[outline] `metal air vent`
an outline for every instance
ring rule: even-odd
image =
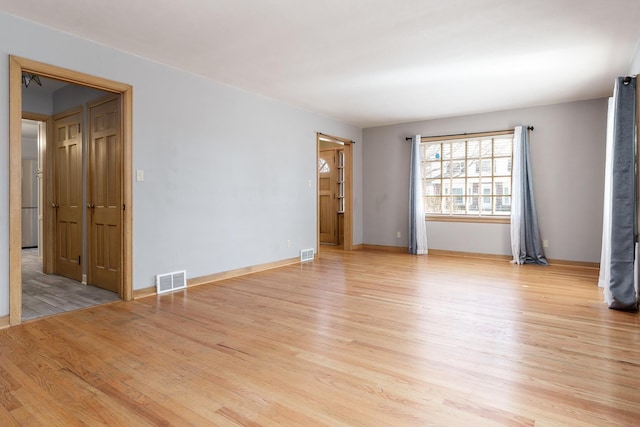
[[[186,270],[169,273],[156,275],[156,286],[157,294],[160,294],[180,289],[186,288]]]

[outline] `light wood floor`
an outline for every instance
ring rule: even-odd
[[[640,323],[637,315],[607,309],[596,286],[596,270],[512,265],[502,261],[361,251],[349,253],[326,249],[315,262],[280,268],[168,295],[114,303],[40,319],[0,332],[0,425],[154,425],[429,426],[514,426],[637,426],[640,419]]]

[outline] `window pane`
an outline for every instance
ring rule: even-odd
[[[441,194],[441,181],[439,180],[425,180],[427,181],[423,181],[424,185],[423,191],[425,195],[430,196],[440,196]]]
[[[453,179],[452,184],[451,194],[455,197],[452,198],[453,208],[455,211],[460,209],[465,210],[465,202],[464,198],[465,190],[465,179]]]
[[[451,212],[451,198],[449,197],[443,197],[442,200],[442,208],[441,206],[442,212],[440,213],[445,214],[450,214]]]
[[[467,144],[467,158],[475,158],[479,157],[480,151],[480,142],[478,141],[468,141]]]
[[[495,213],[510,213],[511,203],[510,197],[505,197],[498,196],[494,197],[494,203]]]
[[[432,196],[429,196],[425,197],[425,212],[428,214],[439,214],[442,212],[441,207],[441,198],[439,197]]]
[[[494,175],[503,175],[501,176],[511,175],[511,158],[494,158]]]
[[[467,211],[468,214],[474,215],[478,215],[479,213],[479,197],[477,196],[469,196],[471,197],[466,197]]]
[[[493,211],[492,202],[492,184],[491,179],[483,178],[480,188],[482,196],[481,199],[481,209],[483,213],[489,213]]]
[[[503,156],[511,156],[512,150],[512,138],[496,138],[494,141],[494,157]]]
[[[442,183],[442,195],[444,196],[448,196],[452,194],[451,191],[451,184],[450,180],[443,180]]]
[[[424,178],[439,178],[441,175],[441,162],[437,161],[433,161],[435,162],[427,162],[424,165],[425,170],[424,171]]]
[[[455,142],[451,143],[452,157],[454,159],[461,159],[465,158],[466,151],[465,148],[465,142],[463,141],[458,141],[460,142]]]
[[[493,140],[490,139],[486,140],[482,140],[481,143],[481,157],[491,157],[492,155],[492,141]]]
[[[457,177],[464,176],[465,174],[465,161],[463,160],[458,160],[456,161],[452,161],[452,177]]]
[[[494,195],[498,196],[507,195],[511,195],[510,187],[511,185],[511,177],[495,177],[494,180]]]
[[[479,194],[480,188],[480,184],[481,180],[478,178],[471,178],[467,179],[467,194],[470,195],[475,195]]]
[[[491,159],[484,159],[482,160],[481,161],[481,173],[484,177],[485,176],[491,175]]]
[[[439,144],[427,144],[425,147],[425,152],[424,159],[427,160],[439,160],[440,158],[441,145]]]
[[[442,176],[443,178],[447,178],[451,177],[452,167],[451,162],[449,161],[443,161],[442,164]]]
[[[473,159],[475,160],[468,160],[467,162],[467,166],[466,173],[467,171],[467,176],[473,177],[475,176],[479,176],[480,170],[480,168],[479,164],[481,162],[477,159]]]
[[[490,214],[492,211],[492,197],[481,197],[481,209],[483,214]]]
[[[466,214],[466,198],[461,196],[462,197],[455,197],[453,198],[452,211],[453,214],[462,215]]]
[[[442,146],[442,159],[447,160],[451,158],[451,144],[449,143],[443,143]]]
[[[496,210],[500,213],[510,214],[511,208],[511,197],[506,196],[504,197],[500,197],[497,199],[502,199],[500,205],[500,209],[496,208]]]

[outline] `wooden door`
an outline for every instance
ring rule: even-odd
[[[320,243],[333,244],[337,244],[337,215],[336,182],[337,178],[336,171],[336,150],[324,150],[319,152],[319,216],[319,232]]]
[[[80,111],[72,114],[55,116],[54,121],[54,141],[55,147],[53,171],[54,175],[54,195],[52,204],[55,228],[55,252],[54,273],[79,281],[82,279],[81,257],[82,247],[82,147],[81,116]]]
[[[90,125],[88,147],[88,194],[87,198],[88,208],[88,283],[111,291],[120,293],[121,245],[122,211],[123,213],[121,180],[122,172],[120,110],[120,101],[118,97],[93,105],[89,107],[89,119]]]

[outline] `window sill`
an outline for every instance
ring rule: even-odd
[[[449,215],[426,215],[425,220],[433,222],[455,222],[478,223],[510,224],[510,216],[481,216]]]

